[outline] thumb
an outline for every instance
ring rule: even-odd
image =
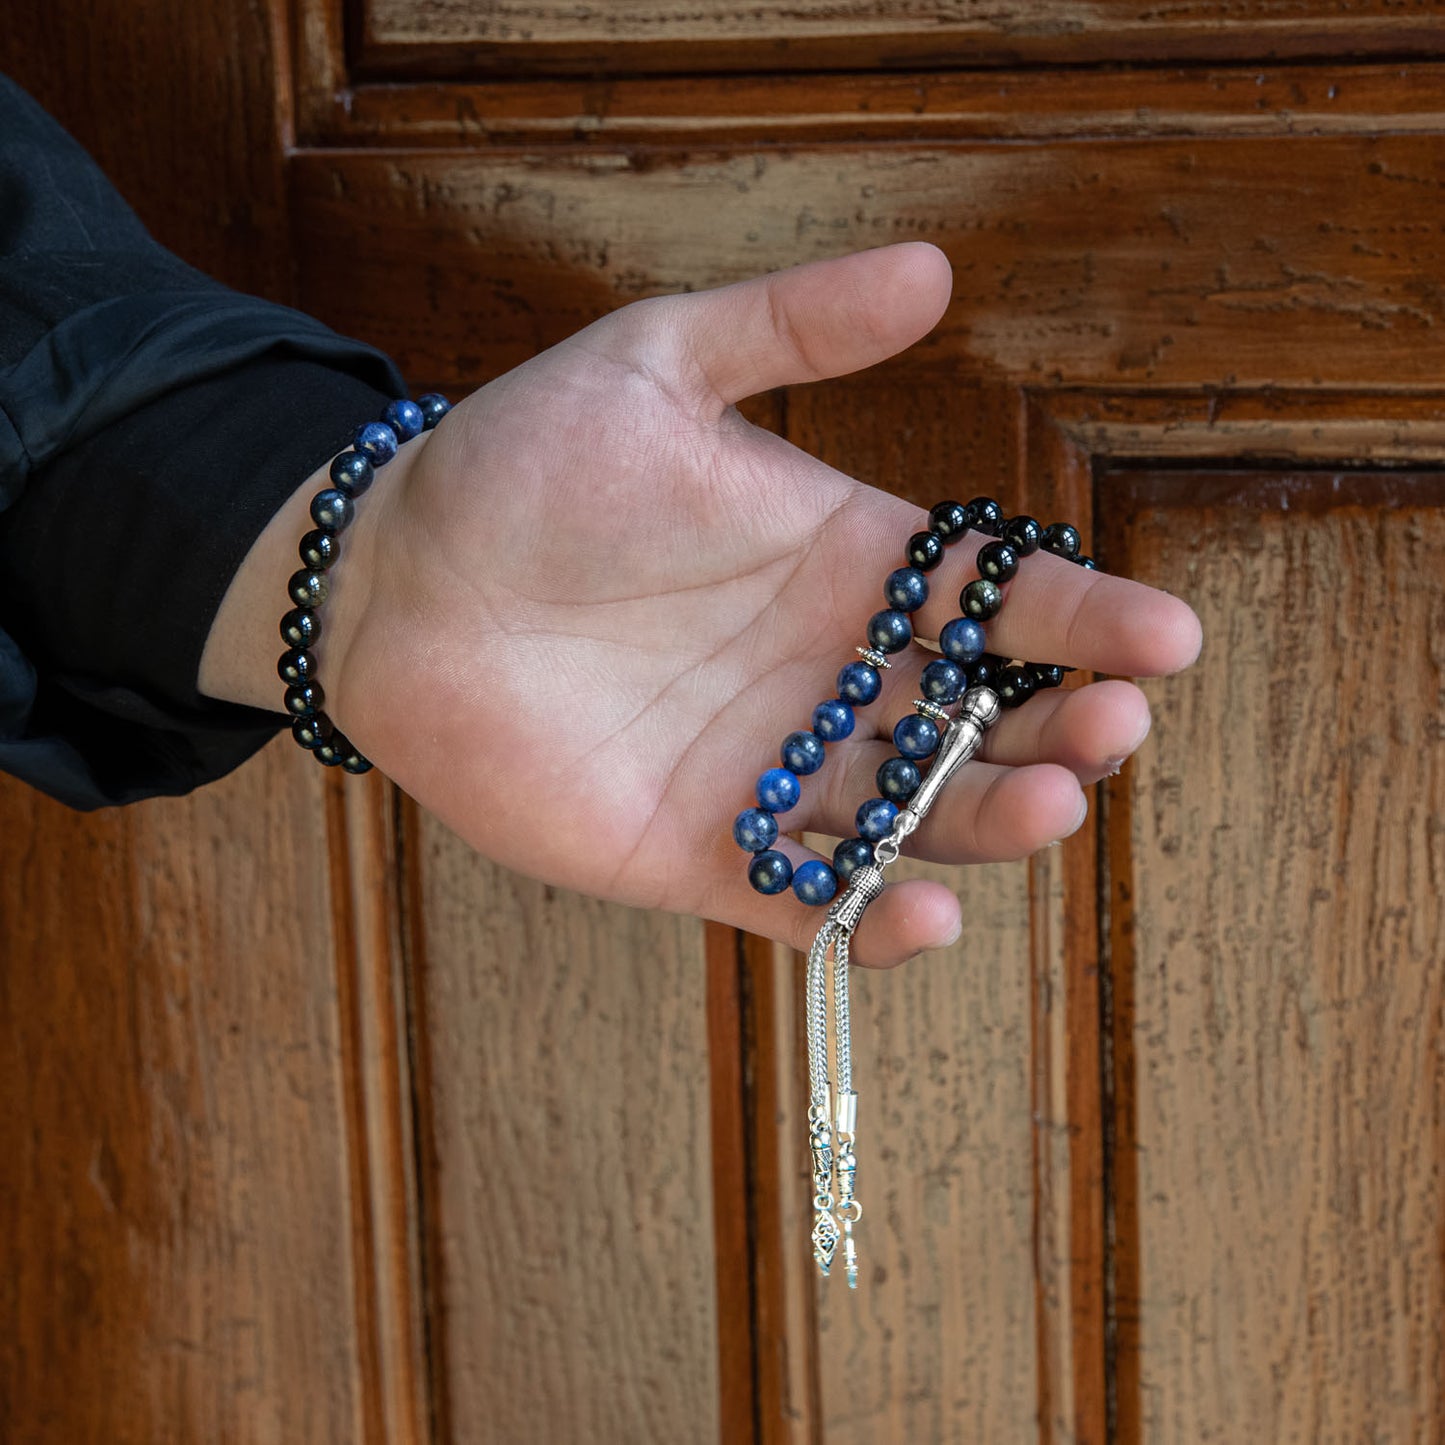
[[[647,320],[666,334],[665,349],[677,348],[681,374],[698,388],[706,411],[716,411],[763,390],[840,376],[868,367],[903,350],[926,334],[944,313],[951,295],[951,269],[945,254],[930,244],[915,242],[888,246],[800,266],[706,292],[663,298],[630,311],[648,310]]]

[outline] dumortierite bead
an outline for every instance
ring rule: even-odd
[[[332,533],[324,532],[319,529],[314,529],[305,533],[298,547],[298,553],[301,561],[309,568],[320,570],[328,569],[340,558],[340,539]]]
[[[778,767],[765,771],[757,780],[756,793],[759,806],[773,813],[787,812],[796,805],[801,795],[801,785],[796,775],[784,768]]]
[[[971,664],[984,654],[986,642],[984,628],[976,621],[967,617],[959,617],[945,624],[940,634],[940,647],[945,657],[961,665]]]
[[[833,851],[833,868],[840,881],[847,882],[857,868],[874,862],[874,852],[872,844],[860,836],[840,841]]]
[[[853,733],[855,725],[855,717],[852,707],[840,698],[823,701],[815,709],[812,716],[812,731],[825,742],[836,742],[844,740]]]
[[[807,731],[795,731],[785,738],[780,751],[781,761],[784,768],[800,776],[806,776],[815,772],[822,766],[825,759],[825,749],[822,741],[815,733]]]
[[[1062,684],[1065,670],[1062,666],[1055,664],[1041,664],[1033,663],[1028,666],[1037,689],[1055,688]]]
[[[1067,523],[1054,523],[1045,528],[1041,536],[1041,546],[1043,550],[1066,557],[1072,557],[1078,554],[1080,547],[1080,539],[1078,531]]]
[[[909,564],[920,571],[927,572],[933,570],[942,561],[945,550],[942,538],[930,531],[924,531],[913,534],[909,539],[906,548],[906,554]]]
[[[340,533],[348,527],[354,518],[355,505],[349,496],[334,488],[328,488],[316,493],[310,505],[310,515],[317,528],[332,533]]]
[[[329,473],[333,486],[344,494],[353,498],[360,497],[370,488],[374,479],[374,469],[366,456],[356,451],[349,451],[340,454],[331,461]]]
[[[322,712],[311,716],[297,717],[292,722],[292,736],[303,748],[314,751],[330,739],[334,730],[331,720]]]
[[[1035,690],[1035,683],[1031,671],[1025,666],[1011,665],[1000,670],[995,687],[1002,705],[1009,708],[1018,707],[1030,697]]]
[[[280,629],[281,638],[292,647],[309,647],[320,637],[322,629],[319,615],[314,612],[303,609],[293,609],[285,614],[281,620]]]
[[[390,402],[383,413],[382,422],[392,430],[400,442],[405,442],[420,434],[424,428],[425,419],[421,409],[416,403],[406,399]]]
[[[972,499],[966,506],[971,520],[969,524],[972,529],[997,536],[1004,520],[1002,508],[996,500],[985,496]]]
[[[845,665],[838,674],[836,684],[840,698],[855,706],[865,706],[876,700],[881,690],[881,674],[875,667],[863,661],[855,661]]]
[[[1041,526],[1032,516],[1020,515],[1006,520],[999,534],[1001,539],[1013,548],[1019,557],[1026,557],[1032,555],[1039,549],[1042,532]]]
[[[895,803],[880,797],[867,800],[858,808],[855,818],[855,827],[859,836],[870,843],[876,843],[889,835],[899,810]]]
[[[886,580],[884,586],[884,598],[892,608],[905,612],[913,612],[923,605],[928,596],[928,584],[923,572],[911,566],[894,570]]]
[[[991,542],[982,547],[977,555],[976,564],[981,577],[1001,585],[1007,583],[1017,574],[1019,565],[1018,555],[1012,547],[1002,540]]]
[[[801,864],[793,874],[792,883],[793,891],[800,901],[811,906],[827,904],[837,893],[838,879],[833,869],[821,859],[811,859]]]
[[[1077,564],[1088,570],[1097,570],[1097,563],[1092,557],[1085,555],[1078,555],[1074,559]]]
[[[418,405],[422,412],[424,421],[424,429],[432,430],[450,410],[450,404],[443,395],[428,392],[417,399]]]
[[[907,614],[893,609],[887,609],[874,613],[867,625],[866,634],[870,645],[878,651],[887,654],[897,652],[908,646],[912,638],[912,624]]]
[[[793,877],[793,868],[787,856],[775,851],[766,851],[756,855],[748,866],[748,881],[754,889],[763,895],[775,895],[787,889]]]
[[[956,501],[948,500],[936,504],[929,512],[929,529],[947,543],[955,541],[968,529],[968,517],[963,505]]]
[[[939,741],[939,729],[931,719],[918,714],[909,714],[896,724],[893,734],[893,743],[900,755],[907,759],[919,760],[930,756],[937,748]]]
[[[925,699],[944,706],[952,703],[960,697],[966,684],[965,676],[961,666],[947,658],[938,658],[931,662],[923,669],[920,680],[921,693]]]
[[[395,457],[398,446],[397,436],[390,426],[381,422],[370,422],[359,427],[353,439],[353,447],[368,458],[374,466],[384,465]]]
[[[324,602],[329,594],[329,583],[325,572],[312,569],[300,569],[292,575],[288,583],[288,594],[298,608],[315,608]]]
[[[977,621],[987,621],[996,616],[1001,608],[1003,599],[1002,592],[997,584],[985,578],[978,578],[966,585],[960,596],[960,606],[966,616]]]
[[[883,797],[901,806],[913,797],[921,783],[921,772],[914,762],[904,757],[893,757],[882,763],[875,776],[876,786]]]
[[[310,717],[319,711],[324,704],[324,692],[319,682],[311,681],[287,687],[284,694],[285,706],[289,712],[298,717]]]
[[[751,854],[768,850],[776,840],[779,832],[776,820],[770,812],[760,808],[748,808],[739,813],[733,824],[733,837],[738,846]]]
[[[280,656],[277,666],[278,674],[282,681],[290,685],[296,685],[314,679],[317,671],[316,661],[313,654],[303,649],[293,647]]]

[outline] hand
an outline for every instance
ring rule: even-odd
[[[881,603],[880,583],[926,518],[919,508],[846,477],[740,418],[733,403],[764,390],[854,372],[904,349],[937,322],[951,293],[948,263],[934,247],[909,243],[815,264],[710,292],[644,301],[616,312],[466,398],[433,433],[408,445],[362,502],[347,541],[319,655],[331,716],[378,767],[482,853],[534,877],[613,900],[711,917],[805,948],[824,911],[752,891],[730,827],[787,732],[806,726]],[[909,845],[920,856],[956,863],[1020,858],[1081,826],[1087,808],[1082,786],[1115,769],[1148,733],[1148,704],[1131,682],[1106,681],[1041,695],[1001,719]],[[1171,596],[1039,553],[1027,560],[989,637],[1014,655],[1136,677],[1176,671],[1198,655],[1201,632],[1193,611]],[[833,745],[782,826],[852,837],[855,807],[872,795],[894,721],[909,710],[921,661],[907,651],[849,741]],[[958,936],[959,903],[943,885],[916,879],[892,885],[869,911],[854,946],[859,961],[887,965]],[[930,576],[931,599],[914,619],[919,636],[938,636],[982,538],[970,534]],[[224,675],[247,651],[218,645],[201,672],[207,692],[277,706],[271,645],[263,679]],[[302,520],[280,520],[284,550],[242,625],[224,605],[212,641],[230,625],[272,631]],[[796,864],[808,850],[780,840]]]

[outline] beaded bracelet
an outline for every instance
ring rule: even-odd
[[[1004,707],[1018,707],[1039,689],[1059,686],[1068,668],[1021,661],[985,652],[984,626],[1002,609],[1005,585],[1016,576],[1021,559],[1043,548],[1092,570],[1094,561],[1079,553],[1079,533],[1067,524],[1040,525],[1027,515],[1005,520],[995,500],[981,497],[964,506],[949,500],[930,510],[929,529],[908,539],[908,566],[889,575],[884,592],[892,607],[869,621],[869,642],[898,652],[912,639],[909,615],[929,596],[925,574],[940,563],[944,547],[972,528],[993,537],[977,554],[978,575],[960,593],[960,612],[940,632],[941,657],[924,666],[914,713],[901,719],[892,733],[898,755],[883,762],[876,776],[880,795],[861,805],[855,818],[858,836],[839,843],[832,867],[813,859],[793,871],[786,857],[770,847],[779,832],[774,814],[794,807],[801,793],[798,772],[811,773],[822,765],[824,736],[817,723],[834,726],[851,663],[839,675],[840,698],[821,704],[814,714],[814,743],[804,734],[790,734],[782,749],[783,768],[769,769],[758,781],[758,808],[745,810],[734,823],[734,840],[756,855],[749,867],[750,882],[763,893],[781,892],[791,876],[796,894],[806,902],[828,902],[841,877],[849,886],[833,904],[809,951],[805,992],[810,1097],[808,1124],[814,1195],[813,1253],[821,1275],[828,1276],[840,1241],[849,1289],[857,1288],[858,1258],[853,1229],[863,1214],[856,1192],[857,1096],[852,1083],[848,969],[851,938],[868,905],[884,891],[883,871],[898,859],[903,841],[916,830],[949,778],[973,755]],[[860,650],[871,672],[864,690],[870,703],[882,689],[875,664],[890,665],[872,647]],[[829,1083],[828,963],[832,953],[835,1080]],[[931,756],[935,758],[925,777],[917,765]],[[850,712],[840,738],[852,734]],[[945,709],[962,698],[957,716]]]
[[[341,766],[347,773],[364,774],[373,766],[336,727],[323,709],[325,696],[317,675],[317,660],[311,649],[321,635],[320,609],[330,592],[329,572],[341,555],[340,535],[353,522],[356,500],[370,488],[377,470],[395,457],[400,445],[435,427],[451,408],[440,394],[427,393],[414,402],[403,399],[388,404],[380,421],[359,426],[351,448],[336,455],[329,466],[330,485],[311,498],[310,517],[315,526],[302,537],[298,550],[303,567],[290,577],[287,591],[293,606],[281,619],[280,632],[289,649],[278,659],[277,673],[285,684],[284,707],[293,718],[292,734],[297,743],[327,766]]]

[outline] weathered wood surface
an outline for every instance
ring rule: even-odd
[[[578,73],[814,69],[863,64],[884,67],[1144,61],[1325,55],[1440,53],[1442,13],[1438,0],[1404,8],[1379,0],[1224,0],[1202,5],[1190,0],[1108,0],[1016,0],[1003,4],[967,0],[764,0],[760,3],[704,6],[635,0],[583,6],[568,0],[361,0],[356,31],[358,68],[376,74]]]
[[[592,1445],[596,1442],[719,1438],[712,1170],[746,1168],[743,1159],[710,1159],[707,982],[703,924],[603,904],[512,875],[473,853],[438,823],[421,814],[409,819],[416,1031],[420,1051],[419,1101],[436,1394],[440,1440]]]
[[[507,368],[617,305],[644,294],[718,284],[796,262],[907,238],[937,242],[951,255],[957,279],[953,308],[905,364],[1042,385],[1316,387],[1388,377],[1393,389],[1439,386],[1445,294],[1430,278],[1445,274],[1445,154],[1430,136],[1118,141],[921,148],[878,146],[774,153],[677,151],[298,155],[291,170],[303,291],[322,316],[387,341],[410,374],[450,383],[478,380]],[[351,237],[347,263],[338,265],[335,236]],[[418,278],[406,288],[391,283],[402,266]]]
[[[1187,677],[1148,686],[1157,712],[1154,740],[1112,788],[1108,845],[1110,877],[1119,1440],[1131,1442],[1438,1441],[1445,1416],[1445,1183],[1445,760],[1440,723],[1445,701],[1441,576],[1445,576],[1445,483],[1438,475],[1231,477],[1186,472],[1106,476],[1104,563],[1187,594],[1205,619],[1205,656]]]

